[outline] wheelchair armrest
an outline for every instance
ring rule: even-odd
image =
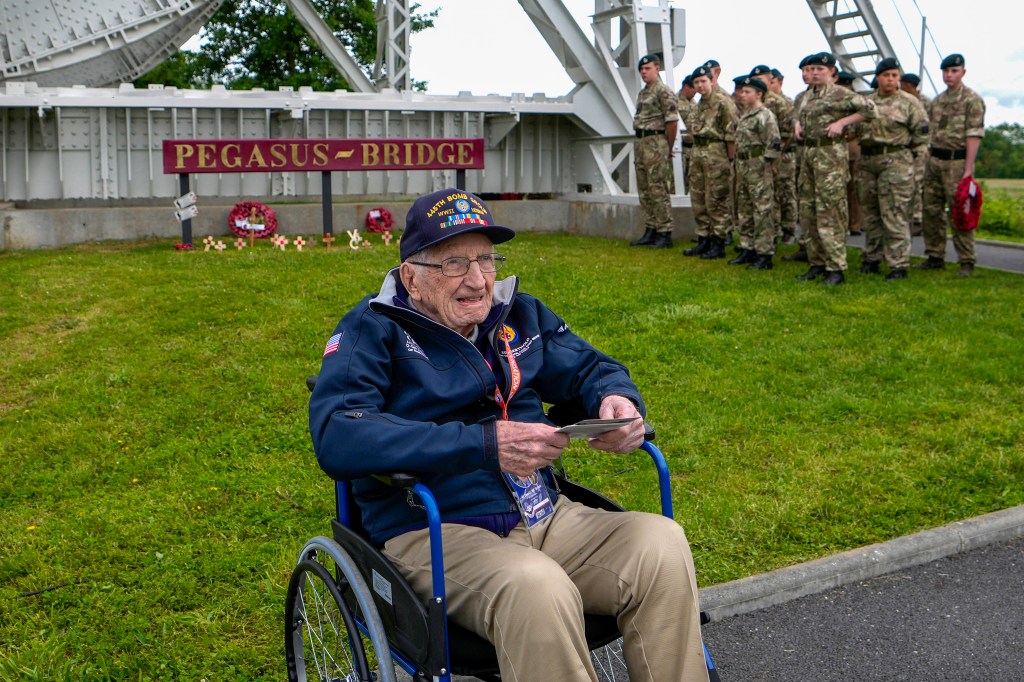
[[[411,488],[421,481],[419,475],[403,472],[396,472],[389,474],[373,474],[372,478],[391,487],[400,488]]]
[[[557,426],[566,426],[581,421],[590,417],[578,404],[572,403],[553,404],[547,413],[548,419]],[[651,441],[655,440],[656,432],[653,426],[645,420],[644,425],[645,432],[644,437],[644,441]]]

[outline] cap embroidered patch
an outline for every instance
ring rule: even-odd
[[[329,338],[325,347],[323,355],[324,357],[339,350],[340,342],[345,334],[341,332],[334,335]]]

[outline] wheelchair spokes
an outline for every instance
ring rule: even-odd
[[[622,649],[623,640],[619,638],[605,646],[591,651],[591,659],[600,682],[628,682],[629,678]]]

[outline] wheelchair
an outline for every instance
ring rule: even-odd
[[[425,509],[429,530],[433,593],[426,601],[414,592],[397,569],[367,540],[348,481],[335,481],[336,518],[332,520],[332,537],[314,537],[303,546],[289,582],[285,608],[285,644],[288,675],[291,682],[398,682],[398,667],[416,681],[450,682],[453,674],[475,677],[486,682],[500,680],[496,653],[490,642],[447,620],[440,515],[434,495],[413,474],[377,475],[378,480],[414,495]],[[586,637],[598,678],[611,682],[628,680],[620,634],[613,616],[585,615]],[[575,483],[557,471],[555,477],[560,493],[579,503],[610,511],[624,511],[620,506],[599,493]],[[642,449],[650,455],[658,472],[662,514],[673,519],[669,471],[664,457],[652,443],[654,432],[649,426]],[[577,421],[555,406],[548,415],[556,424]],[[704,654],[711,682],[719,682],[718,672],[705,645]],[[317,376],[307,378],[307,385],[312,392]]]

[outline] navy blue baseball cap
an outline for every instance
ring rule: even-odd
[[[400,257],[402,261],[424,249],[461,234],[472,233],[482,233],[496,245],[510,240],[516,235],[512,229],[494,224],[492,216],[485,203],[477,195],[456,189],[443,189],[421,197],[414,202],[406,218],[406,225],[400,241]]]

